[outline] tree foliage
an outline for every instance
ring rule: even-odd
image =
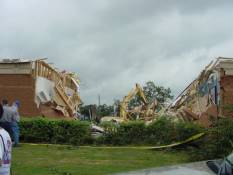
[[[102,104],[104,105],[99,105],[97,108],[97,115],[101,117],[105,116],[109,116],[113,115],[114,109],[112,105]]]
[[[171,95],[171,90],[170,88],[166,88],[162,86],[156,86],[154,82],[152,81],[148,81],[143,87],[143,91],[148,102],[150,104],[154,102],[154,100],[156,100],[158,101],[158,105],[161,107],[165,105],[165,103],[172,99],[173,99],[173,95]],[[129,108],[133,108],[142,104],[141,100],[139,96],[135,96],[130,102],[129,104]]]
[[[113,115],[114,110],[112,105],[102,104],[104,105],[98,105],[100,106],[94,105],[82,105],[80,108],[80,113],[83,115],[88,117],[89,118],[90,118],[90,114],[95,115],[97,115],[98,119],[100,117],[106,116],[110,116]],[[94,117],[93,115],[92,117]]]
[[[89,113],[90,105],[81,105],[79,108],[81,114],[85,116],[89,116]]]

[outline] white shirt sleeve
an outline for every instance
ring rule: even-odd
[[[0,159],[2,162],[3,158],[4,150],[4,146],[1,136],[0,139]]]

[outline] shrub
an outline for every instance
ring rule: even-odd
[[[100,145],[106,144],[113,145],[119,143],[118,139],[120,138],[117,136],[118,132],[118,128],[121,126],[117,124],[112,122],[104,122],[100,125],[105,131],[105,132],[103,136],[99,138],[96,139],[95,142],[97,145],[102,144]]]
[[[215,122],[214,126],[208,130],[206,136],[200,141],[199,142],[199,148],[193,151],[192,158],[198,160],[202,160],[211,159],[222,158],[227,155],[233,151],[233,120],[231,119],[219,119],[219,120]]]
[[[176,135],[175,128],[175,123],[174,123],[169,119],[165,117],[162,117],[160,118],[149,125],[147,127],[147,143],[152,144],[160,145],[163,144],[168,144],[175,140]]]
[[[224,120],[219,120],[219,121],[215,127],[215,132],[217,135],[216,140],[217,138],[217,146],[219,155],[227,154],[228,153],[232,152],[233,144],[232,146],[233,140],[233,120],[231,119],[222,119]]]
[[[182,141],[190,137],[203,131],[201,127],[195,124],[191,123],[176,123],[172,122],[169,118],[164,116],[155,121],[147,126],[146,126],[144,122],[136,121],[129,122],[118,125],[114,124],[110,122],[103,123],[102,126],[105,130],[106,134],[96,140],[96,144],[101,144],[122,145],[140,145],[138,144],[161,145],[170,144],[177,141]]]
[[[143,143],[144,141],[145,135],[146,131],[145,133],[146,128],[144,122],[138,121],[130,121],[132,122],[123,123],[119,125],[120,124],[115,124],[111,122],[106,122],[100,125],[104,128],[106,132],[103,136],[97,140],[97,144],[103,143],[101,144],[120,145],[139,144]]]
[[[37,119],[39,120],[22,121],[20,122],[20,126],[21,134],[20,132],[21,138],[21,140],[29,142],[50,142],[53,135],[53,124],[50,122],[44,119]]]
[[[40,143],[70,144],[77,145],[91,144],[104,145],[153,145],[155,146],[160,145],[164,145],[173,143],[177,141],[182,141],[186,139],[195,134],[200,133],[203,129],[199,126],[195,124],[191,123],[175,123],[171,121],[168,117],[161,117],[152,123],[148,125],[141,121],[133,121],[125,123],[119,124],[115,124],[111,122],[105,122],[100,125],[107,131],[100,137],[96,138],[92,138],[91,135],[90,124],[86,122],[75,121],[57,120],[40,119],[28,120],[24,120],[20,122],[21,134],[21,141],[25,142]]]
[[[175,127],[176,133],[176,139],[177,141],[181,141],[187,139],[191,136],[202,132],[205,132],[205,129],[199,125],[195,123],[191,122],[178,122],[180,123],[176,123]]]
[[[76,121],[56,120],[36,119],[34,120],[24,120],[20,122],[21,138],[22,142],[45,143],[50,143],[71,144],[78,145],[80,144],[84,144],[89,140],[91,136],[89,123]]]
[[[118,131],[116,136],[120,142],[118,144],[122,145],[135,144],[140,144],[144,143],[144,142],[146,135],[146,128],[144,122],[138,121],[132,121],[134,122],[129,122],[121,124],[119,128],[118,126]],[[116,142],[115,144],[117,144]]]

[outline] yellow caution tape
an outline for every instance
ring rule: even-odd
[[[178,146],[191,142],[200,138],[206,134],[204,133],[200,133],[198,134],[197,134],[183,141],[174,143],[172,144],[160,146],[151,147],[151,149],[156,149],[169,148]]]
[[[77,146],[80,148],[89,148],[106,149],[148,149],[152,150],[157,149],[170,148],[182,145],[188,143],[189,143],[200,138],[206,134],[204,133],[199,133],[183,141],[174,143],[172,144],[160,146],[150,147],[152,146],[128,146],[124,147],[120,146]],[[26,145],[39,146],[71,146],[73,145],[50,144],[43,144],[27,143],[22,143],[22,145]]]

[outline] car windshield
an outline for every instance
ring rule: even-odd
[[[227,155],[227,159],[231,164],[232,166],[233,164],[233,153],[231,153],[228,157]]]

